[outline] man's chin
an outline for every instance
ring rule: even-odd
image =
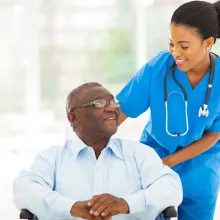
[[[110,139],[111,137],[112,136],[117,132],[117,127],[113,128],[108,128],[106,131],[106,133],[109,137]]]

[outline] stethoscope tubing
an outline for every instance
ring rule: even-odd
[[[176,65],[175,60],[171,65],[166,72],[164,76],[164,97],[166,116],[166,126],[165,124],[166,131],[168,135],[176,137],[177,136],[183,136],[187,134],[189,129],[188,117],[188,113],[187,109],[188,105],[188,98],[186,90],[184,88],[180,82],[176,79],[175,74],[175,69]],[[182,133],[175,132],[172,134],[173,133],[169,132],[168,126],[169,122],[168,117],[168,104],[167,83],[167,78],[169,74],[170,71],[172,71],[172,77],[174,81],[182,91],[184,95],[185,108],[185,112],[186,130]],[[213,58],[211,54],[209,54],[210,60],[210,73],[208,85],[206,94],[205,101],[202,108],[203,108],[204,106],[206,111],[208,108],[208,104],[211,92],[215,69],[214,62]],[[208,116],[207,114],[206,118]]]

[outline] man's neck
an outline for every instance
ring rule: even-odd
[[[109,141],[110,138],[108,137],[109,138],[105,137],[99,137],[101,138],[96,138],[89,140],[91,139],[82,139],[84,143],[88,146],[93,148],[95,153],[97,159],[99,157],[102,151],[107,145]]]

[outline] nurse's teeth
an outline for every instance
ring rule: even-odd
[[[185,61],[186,60],[176,60],[176,64],[183,64]]]

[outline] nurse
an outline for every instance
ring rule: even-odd
[[[217,39],[220,38],[220,1],[213,4],[202,1],[192,1],[184,4],[175,10],[170,23],[169,51],[163,51],[157,55],[139,70],[117,96],[117,98],[121,103],[121,109],[120,124],[128,117],[135,118],[150,108],[151,112],[150,118],[141,136],[141,142],[154,148],[165,164],[173,168],[180,176],[183,184],[184,198],[183,202],[178,209],[179,220],[209,220],[213,219],[220,182],[220,68],[220,58],[215,54],[210,51]]]

